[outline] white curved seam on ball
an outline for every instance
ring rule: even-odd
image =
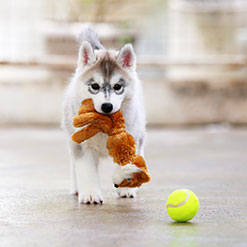
[[[190,194],[188,191],[184,191],[186,192],[186,198],[181,202],[175,205],[173,204],[167,204],[166,208],[167,207],[168,209],[168,207],[172,208],[176,208],[182,206],[189,200]]]

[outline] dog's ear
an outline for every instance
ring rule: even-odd
[[[87,66],[95,62],[96,58],[92,47],[87,41],[83,41],[79,49],[78,65]]]
[[[126,44],[126,45],[122,47],[118,55],[117,60],[120,65],[124,68],[132,70],[135,70],[136,66],[136,57],[133,48],[131,44]]]

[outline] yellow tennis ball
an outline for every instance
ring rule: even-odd
[[[185,222],[190,220],[195,216],[198,211],[199,207],[199,201],[197,197],[192,191],[185,189],[181,190],[177,190],[170,194],[166,203],[166,206],[168,214],[172,219],[178,222]]]

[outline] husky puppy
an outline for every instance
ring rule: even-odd
[[[77,144],[71,141],[71,136],[76,130],[73,126],[72,121],[72,117],[76,115],[82,101],[87,98],[92,98],[96,111],[103,114],[111,114],[121,109],[126,122],[126,129],[135,139],[138,154],[144,155],[143,150],[145,131],[145,117],[141,83],[138,78],[136,72],[136,57],[133,48],[131,44],[127,44],[118,51],[110,50],[105,49],[99,41],[95,32],[89,28],[85,28],[81,33],[79,37],[80,46],[79,50],[77,68],[66,90],[64,102],[63,126],[68,135],[70,156],[71,160],[71,193],[78,195],[79,203],[92,204],[103,203],[103,196],[101,191],[98,173],[98,162],[100,158],[108,156],[106,145],[107,136],[101,132],[92,138],[80,144]],[[130,178],[133,173],[137,171],[134,165],[128,165],[121,167],[117,165],[116,171],[113,176],[113,182],[120,197],[136,197],[136,188],[118,188],[118,185],[123,179]]]

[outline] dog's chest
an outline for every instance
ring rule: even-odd
[[[86,147],[92,150],[100,156],[107,156],[108,154],[108,150],[106,149],[107,135],[103,133],[99,133],[93,137],[89,139],[85,142]]]

